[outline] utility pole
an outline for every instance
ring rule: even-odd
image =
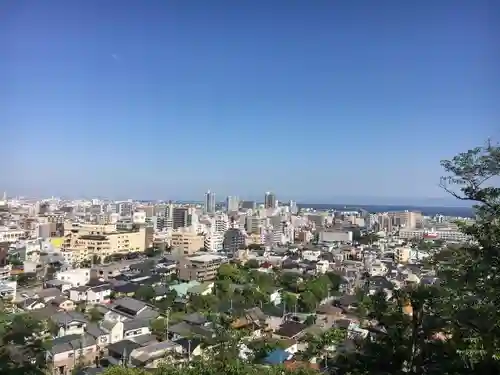
[[[169,324],[170,312],[170,308],[167,308],[166,311],[166,337],[167,341],[169,337]]]

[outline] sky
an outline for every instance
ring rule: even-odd
[[[0,128],[3,140],[0,167],[0,190],[15,195],[201,200],[209,188],[221,199],[229,194],[248,199],[262,198],[265,191],[274,191],[279,198],[306,202],[395,204],[444,201],[449,198],[437,185],[443,172],[439,161],[483,143],[489,137],[500,140],[499,112],[500,84],[498,66],[499,4],[486,0],[428,0],[405,2],[394,0],[252,0],[184,0],[30,1],[0,1]]]

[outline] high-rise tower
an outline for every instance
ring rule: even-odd
[[[215,193],[214,193],[209,190],[205,195],[205,213],[211,214],[215,213]]]
[[[273,193],[269,192],[267,192],[265,193],[264,202],[264,207],[267,208],[275,208],[276,206],[276,197]]]

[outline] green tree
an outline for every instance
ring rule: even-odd
[[[167,326],[167,322],[165,318],[159,318],[151,320],[150,325],[151,330],[152,334],[156,336],[159,340],[165,340],[167,335],[167,330],[166,332]]]
[[[313,335],[309,334],[303,337],[301,341],[306,344],[306,348],[299,356],[303,359],[308,361],[314,358],[322,357],[328,352],[334,352],[340,344],[342,344],[347,337],[346,331],[338,329],[333,328],[326,331],[319,335]]]
[[[246,262],[245,266],[251,269],[256,269],[260,267],[260,263],[255,259],[251,259]]]
[[[443,188],[458,199],[475,202],[476,221],[472,224],[460,223],[461,230],[471,238],[464,246],[448,248],[448,257],[433,258],[441,286],[424,286],[410,287],[395,291],[389,300],[382,292],[368,299],[367,316],[378,323],[377,328],[379,334],[374,338],[364,340],[355,352],[337,359],[336,365],[341,373],[366,374],[413,374],[418,375],[500,373],[500,312],[498,308],[500,300],[500,274],[497,269],[500,265],[500,189],[496,180],[500,173],[500,148],[489,144],[460,154],[451,160],[441,162],[448,175],[441,180]]]
[[[500,264],[500,189],[497,178],[500,174],[500,147],[489,142],[485,147],[478,147],[458,155],[451,160],[444,160],[442,164],[448,175],[442,178],[442,187],[449,193],[458,199],[475,203],[476,220],[472,225],[464,222],[459,223],[461,230],[473,240],[464,247],[451,249],[452,253],[447,262],[442,262],[437,265],[443,288],[447,292],[443,304],[445,313],[449,318],[447,332],[451,335],[453,343],[469,368],[477,372],[490,371],[500,373],[499,359],[500,355],[500,275],[498,268]]]
[[[156,296],[156,294],[153,287],[149,285],[144,285],[140,287],[139,287],[133,296],[137,299],[147,302],[151,302]]]
[[[224,280],[230,281],[235,283],[239,283],[243,281],[242,273],[241,272],[236,265],[235,265],[227,263],[222,265],[218,268],[217,279],[221,281]]]
[[[148,257],[154,257],[160,254],[161,252],[157,249],[153,247],[149,247],[151,248],[147,248],[144,252],[144,256],[145,255]]]
[[[100,310],[95,307],[92,307],[87,313],[87,315],[88,319],[92,322],[97,322],[101,321],[104,315]]]
[[[44,326],[41,321],[35,319],[27,314],[10,314],[0,313],[0,374],[25,375],[23,374],[36,375],[40,375],[45,374],[46,366],[45,360],[46,356]]]
[[[296,295],[292,293],[285,291],[283,291],[281,296],[282,302],[282,303],[285,307],[287,311],[293,311],[298,302],[298,299]]]
[[[301,293],[300,292],[299,303],[301,310],[308,312],[313,312],[316,308],[319,302],[317,298],[312,291],[308,290],[307,290]]]

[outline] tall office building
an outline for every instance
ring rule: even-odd
[[[226,208],[227,212],[234,212],[239,210],[239,201],[238,197],[232,196],[228,196],[226,199]]]
[[[189,216],[188,209],[189,208],[181,207],[174,207],[172,213],[172,225],[173,229],[179,229],[177,228],[187,227],[189,223],[188,216]]]
[[[254,210],[256,206],[256,205],[255,201],[242,201],[241,204],[241,208],[244,209],[250,209]]]
[[[264,207],[267,208],[275,208],[276,206],[276,197],[273,193],[269,192],[266,192],[265,194],[264,203]]]
[[[298,213],[298,209],[297,204],[295,201],[291,200],[290,199],[289,208],[290,206],[290,211],[292,214],[296,214]]]
[[[205,195],[205,213],[211,214],[215,213],[216,209],[215,198],[215,193],[208,191]]]

